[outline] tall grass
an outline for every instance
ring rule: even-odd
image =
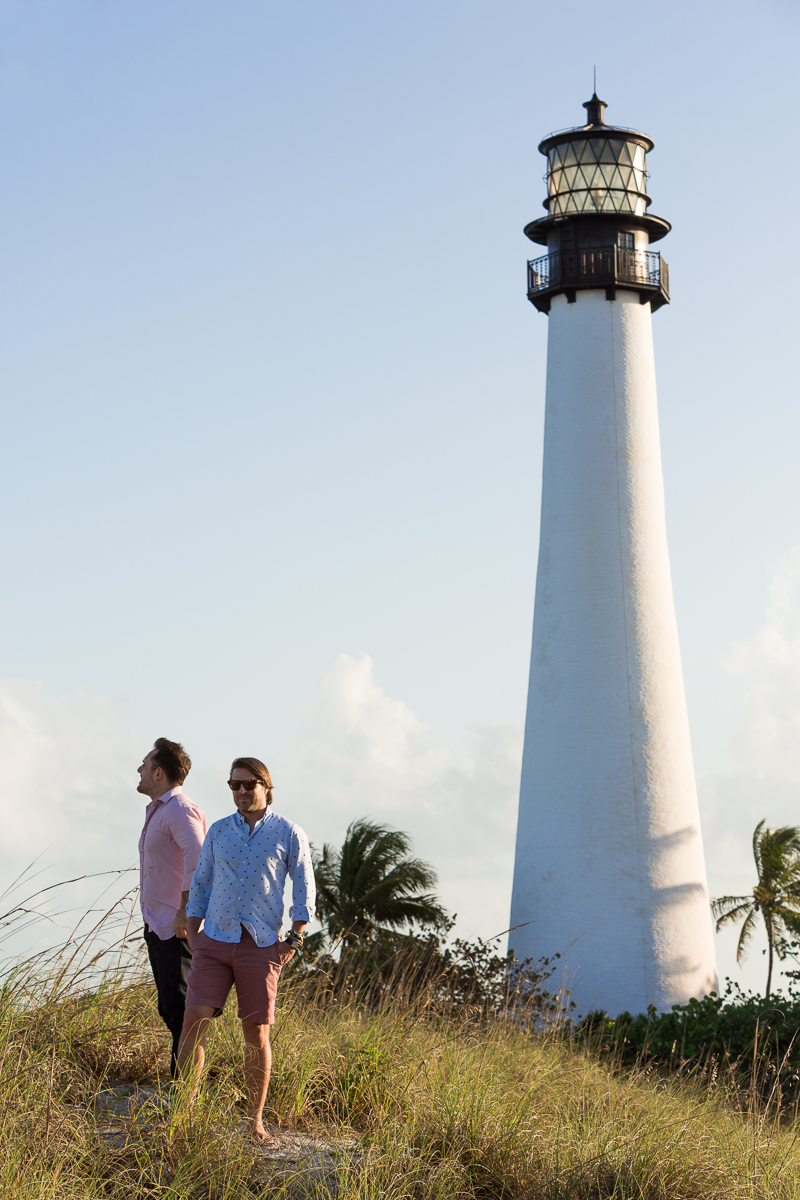
[[[282,989],[273,1040],[275,1066],[265,1116],[274,1127],[342,1141],[356,1136],[360,1155],[342,1154],[339,1198],[594,1200],[789,1200],[800,1195],[800,1151],[795,1120],[774,1101],[766,1106],[711,1070],[688,1079],[659,1075],[647,1067],[616,1068],[563,1031],[531,1032],[508,1020],[486,1021],[460,1009],[435,1008],[421,991],[391,990],[379,1004],[366,1008],[358,990],[338,997],[290,977]],[[123,1079],[167,1089],[167,1035],[157,1015],[154,992],[133,936],[133,914],[129,900],[48,956],[41,955],[6,971],[0,990],[0,1195],[30,1200],[53,1197],[203,1197],[226,1200],[254,1195],[297,1195],[316,1186],[301,1167],[292,1175],[248,1144],[240,1129],[244,1099],[239,1025],[232,1004],[214,1025],[208,1046],[209,1079],[194,1109],[180,1093],[173,1109],[122,1122],[128,1133],[114,1144],[100,1136],[109,1119],[97,1107],[98,1091]]]

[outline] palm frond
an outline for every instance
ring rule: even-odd
[[[755,909],[748,913],[741,930],[737,945],[737,952],[736,954],[737,962],[741,962],[746,955],[748,945],[755,928],[756,918]]]
[[[738,920],[754,903],[753,895],[748,896],[726,896],[714,899],[711,903],[712,913],[717,922],[717,930],[730,921]]]
[[[755,928],[757,913],[761,913],[766,926],[770,949],[774,948],[780,959],[786,954],[785,936],[788,932],[800,939],[800,826],[767,827],[763,818],[755,827],[752,841],[757,877],[751,896],[724,896],[711,901],[717,932],[725,925],[743,920],[737,946],[737,961],[742,961]],[[767,990],[771,984],[768,975]]]
[[[752,842],[753,855],[755,861],[758,879],[760,879],[762,872],[762,848],[762,831],[765,824],[765,819],[762,819],[757,825],[754,831]]]
[[[370,821],[364,817],[350,823],[341,850],[336,850],[327,845],[313,858],[318,889],[320,914],[329,936],[362,936],[380,928],[400,929],[405,926],[437,927],[447,921],[447,914],[431,891],[437,882],[437,875],[430,864],[410,856],[411,841],[407,834]]]
[[[800,938],[800,914],[795,907],[781,906],[774,911],[773,916],[776,928],[776,932],[783,933],[787,932],[793,934],[796,938]]]

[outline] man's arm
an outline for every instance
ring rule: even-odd
[[[301,829],[294,827],[292,836],[287,867],[292,883],[292,904],[289,911],[293,930],[302,933],[313,918],[316,895],[315,879],[310,848],[307,837]]]
[[[173,926],[175,936],[182,939],[187,937],[187,915],[186,910],[191,882],[198,863],[205,835],[204,818],[188,809],[179,809],[176,817],[172,822],[170,831],[174,840],[180,847],[183,853],[183,872],[181,905],[176,914]]]
[[[209,835],[203,844],[188,894],[186,926],[190,946],[204,919],[213,886],[214,871],[213,836]]]
[[[181,892],[181,904],[176,914],[173,926],[174,934],[180,939],[185,939],[187,936],[187,918],[186,907],[189,896],[189,889]]]

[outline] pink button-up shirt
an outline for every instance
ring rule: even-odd
[[[145,922],[160,939],[165,940],[174,936],[173,922],[181,902],[181,893],[189,889],[207,829],[205,814],[177,786],[149,804],[146,809],[145,822],[139,842],[140,868],[140,905]]]

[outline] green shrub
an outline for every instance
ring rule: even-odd
[[[615,1019],[600,1011],[591,1013],[578,1026],[577,1033],[607,1054],[611,1050],[624,1065],[645,1061],[667,1067],[682,1069],[723,1065],[733,1071],[742,1083],[749,1078],[757,1080],[761,1093],[782,1090],[784,1102],[794,1103],[800,1095],[800,997],[792,987],[787,997],[776,991],[768,998],[745,991],[728,979],[725,994],[712,993],[702,999],[691,999],[687,1004],[674,1006],[671,1011],[659,1014],[652,1005],[646,1013],[635,1016],[625,1012]]]
[[[427,1009],[478,1022],[512,1013],[520,1026],[535,1023],[537,1027],[562,1025],[575,1005],[568,995],[550,993],[546,986],[555,971],[560,955],[517,963],[512,951],[504,955],[499,952],[497,938],[488,941],[459,939],[447,943],[455,921],[449,920],[438,931],[419,936],[382,929],[372,931],[341,952],[338,960],[324,952],[314,959],[295,958],[290,965],[292,978],[304,980],[310,995],[355,999],[370,1010],[380,1006],[389,998],[403,998],[413,1003],[424,994]]]

